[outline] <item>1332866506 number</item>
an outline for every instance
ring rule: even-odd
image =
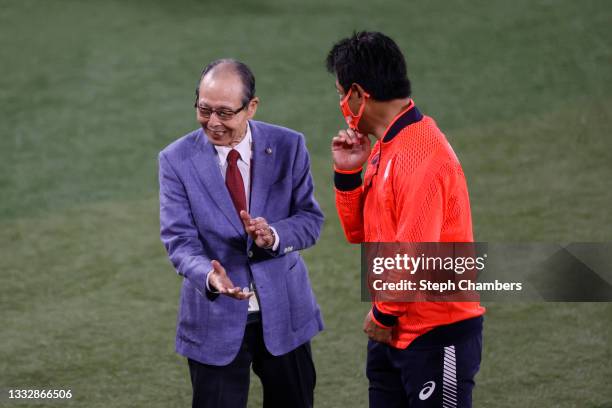
[[[66,390],[62,389],[47,390],[33,389],[8,389],[8,395],[9,399],[72,399],[72,392],[70,389]]]

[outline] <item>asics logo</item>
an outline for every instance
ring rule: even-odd
[[[429,398],[433,393],[435,389],[436,385],[434,381],[429,381],[425,383],[424,383],[422,389],[419,394],[419,399],[421,400],[425,400]]]

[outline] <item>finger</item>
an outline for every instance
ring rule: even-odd
[[[369,146],[370,144],[370,140],[367,134],[360,134],[360,133],[357,135],[361,135],[358,138],[357,142],[361,145],[365,145]]]
[[[261,230],[268,231],[269,229],[269,228],[268,224],[264,222],[259,222],[261,223],[257,223],[250,226],[247,228],[251,231],[256,231]]]
[[[255,218],[251,218],[249,222],[252,225],[264,223],[266,223],[266,220],[262,217],[259,217]]]
[[[225,294],[235,292],[236,290],[234,285],[232,281],[228,277],[224,270],[223,275],[212,275],[211,277],[210,284],[214,286],[218,291]]]
[[[339,135],[332,138],[332,142],[334,142],[340,144],[344,143],[344,141],[346,138],[345,136],[341,136]]]
[[[363,143],[363,139],[362,134],[355,131],[351,129],[347,129],[347,134],[349,135],[352,144],[361,144]]]
[[[268,229],[269,227],[267,223],[264,219],[263,221],[257,222],[251,225],[256,229]]]
[[[347,134],[347,135],[355,140],[360,140],[368,136],[367,135],[366,133],[362,133],[356,130],[350,129],[350,128],[346,130]]]
[[[267,230],[268,228],[268,226],[264,224],[263,225],[259,224],[261,225],[252,225],[247,227],[247,230],[250,232],[255,232],[261,230]]]
[[[254,293],[255,292],[251,292],[246,288],[243,289],[236,292],[232,292],[229,296],[230,296],[238,300],[245,300],[250,298]]]
[[[223,274],[225,274],[225,270],[221,264],[216,260],[212,260],[211,263],[211,265],[216,272]]]
[[[216,286],[220,287],[218,288],[219,292],[224,293],[222,294],[230,295],[236,292],[236,288],[230,282],[229,286],[227,283],[223,282]]]
[[[388,336],[383,333],[375,331],[371,331],[373,332],[368,333],[368,337],[373,340],[379,342],[386,343],[388,340]]]
[[[346,132],[349,138],[353,140],[353,139],[357,139],[356,132],[351,129],[347,129]]]
[[[237,292],[239,293],[234,293],[228,294],[228,296],[238,300],[243,300],[243,296],[242,292]]]
[[[210,285],[216,289],[219,293],[223,294],[227,294],[228,288],[220,282],[215,281],[211,280],[210,283]]]
[[[254,295],[254,291],[250,291],[246,286],[241,292],[243,299],[247,299]]]
[[[265,248],[273,245],[274,244],[274,240],[272,235],[270,234],[265,234],[265,233],[261,235],[257,235],[257,239],[256,239],[258,246],[263,247]]]
[[[255,239],[255,243],[258,247],[263,248],[269,249],[273,246],[274,242],[271,237],[267,238],[265,238],[258,236],[256,240]]]
[[[337,137],[341,140],[341,142],[344,144],[352,145],[353,143],[353,141],[350,135],[347,130],[342,130],[340,131],[339,132]]]
[[[346,142],[347,138],[343,137],[335,137],[332,142],[332,146],[337,148],[340,147],[347,146],[347,145],[351,146]]]
[[[249,213],[247,211],[243,210],[241,210],[239,214],[241,219],[244,222],[242,223],[247,223],[249,222],[251,218]]]

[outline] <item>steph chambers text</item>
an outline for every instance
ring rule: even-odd
[[[402,280],[395,282],[386,282],[381,279],[377,279],[372,282],[372,289],[379,291],[430,291],[444,293],[444,292],[469,291],[522,291],[522,282],[501,282],[497,280],[493,282],[476,282],[469,280],[462,280],[456,281],[450,280],[443,282],[435,282],[423,279],[418,281],[406,280]]]

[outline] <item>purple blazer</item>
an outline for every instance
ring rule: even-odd
[[[206,290],[205,280],[213,259],[219,260],[236,286],[246,287],[251,273],[258,293],[266,348],[274,355],[284,354],[309,340],[324,328],[320,311],[311,288],[305,264],[298,251],[312,246],[318,238],[324,217],[314,197],[309,158],[303,135],[292,130],[256,121],[249,121],[252,134],[252,147],[250,213],[253,217],[263,216],[276,230],[280,240],[278,250],[274,253],[257,247],[245,232],[222,177],[214,147],[201,129],[191,132],[166,147],[159,155],[160,213],[161,239],[178,274],[183,277],[177,327],[176,350],[179,354],[206,364],[227,365],[234,359],[242,343],[247,318],[248,302],[212,294]]]

